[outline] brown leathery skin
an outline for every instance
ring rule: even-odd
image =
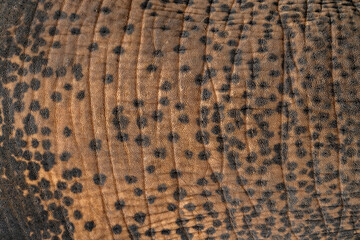
[[[5,0],[0,2],[0,143],[0,240],[39,239],[207,239],[359,239],[360,169],[360,95],[358,91],[360,78],[360,2],[356,0],[339,1],[321,0],[102,0],[49,0]]]

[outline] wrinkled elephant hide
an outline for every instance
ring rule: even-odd
[[[66,0],[0,0],[0,240],[76,240],[179,239],[183,240],[300,239],[360,239],[360,0]]]

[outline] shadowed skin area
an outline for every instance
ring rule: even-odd
[[[230,239],[329,239],[360,239],[360,58],[360,2],[356,0],[133,0],[67,0],[63,1],[1,0],[0,8],[0,240],[163,239]]]

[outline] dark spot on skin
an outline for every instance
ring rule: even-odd
[[[66,152],[64,152],[60,155],[60,159],[61,161],[65,161],[65,162],[69,161],[70,157],[71,157],[71,153],[64,151]]]
[[[23,122],[24,124],[24,128],[27,135],[32,135],[37,133],[38,129],[37,125],[36,125],[34,116],[33,116],[30,114],[29,114],[24,118]]]
[[[113,53],[117,55],[121,55],[125,53],[125,52],[124,48],[120,46],[116,46],[113,50]]]
[[[45,152],[42,157],[42,159],[41,163],[45,171],[50,171],[56,163],[54,154],[50,152]]]
[[[227,154],[227,158],[228,162],[230,168],[235,170],[241,167],[242,163],[239,160],[239,154],[237,152],[231,151]]]
[[[47,78],[52,76],[53,74],[53,69],[50,67],[45,68],[42,72],[42,77]]]
[[[187,191],[185,189],[181,188],[178,188],[174,191],[173,196],[176,201],[180,201],[184,199],[187,195]]]
[[[72,28],[70,31],[72,35],[79,35],[81,32],[80,28]]]
[[[70,187],[71,192],[75,193],[75,194],[83,192],[82,191],[83,187],[81,183],[74,183],[71,187],[71,189]]]
[[[109,74],[106,74],[103,79],[103,80],[105,84],[109,84],[113,82],[113,75]]]
[[[55,71],[57,79],[58,78],[60,78],[65,76],[67,72],[66,68],[65,67],[61,67],[59,68]]]
[[[150,146],[150,138],[148,136],[142,135],[138,135],[135,139],[135,141],[139,147],[140,146],[146,147]]]
[[[156,158],[165,159],[166,155],[166,149],[164,148],[158,148],[154,150],[154,155]]]
[[[90,141],[89,146],[91,150],[96,151],[101,150],[102,145],[102,141],[98,139],[94,139]]]
[[[72,68],[72,73],[74,74],[75,78],[77,81],[81,80],[83,76],[82,69],[82,65],[80,64],[75,64]]]
[[[83,100],[85,97],[85,91],[81,90],[83,91],[79,91],[76,96],[77,99],[79,100]]]
[[[151,165],[147,167],[146,170],[149,174],[151,174],[155,172],[155,166],[153,165]]]
[[[110,30],[106,27],[104,26],[100,28],[99,32],[102,37],[104,37],[110,34]]]
[[[154,72],[158,69],[157,68],[155,65],[152,64],[150,65],[145,69],[149,72]]]
[[[32,78],[30,85],[31,89],[35,91],[39,89],[40,87],[40,81],[38,79],[34,78],[33,80]]]
[[[126,205],[124,200],[119,200],[117,201],[116,201],[114,205],[116,210],[122,210]]]
[[[69,20],[72,22],[74,22],[80,19],[80,16],[75,13],[71,13],[69,17]]]
[[[97,43],[93,43],[88,46],[88,50],[91,52],[98,50],[98,44]]]
[[[128,24],[128,25],[123,27],[123,30],[127,33],[125,34],[131,35],[134,31],[134,25],[132,24]]]
[[[56,10],[58,11],[55,11],[53,18],[56,20],[63,19],[67,18],[67,14],[64,12],[60,10]]]
[[[205,150],[206,151],[201,151],[198,155],[198,159],[201,160],[206,161],[207,159],[208,161],[211,155],[211,153],[209,151]]]
[[[60,102],[62,100],[62,96],[60,92],[54,92],[51,96],[52,101],[56,102]]]
[[[163,57],[164,55],[162,51],[160,50],[156,50],[153,52],[153,56],[156,57]]]
[[[63,131],[64,136],[66,137],[70,137],[72,132],[72,130],[70,128],[66,127],[65,127]]]
[[[137,212],[134,216],[134,220],[139,223],[142,224],[145,222],[146,215],[144,214],[146,213],[141,212]]]
[[[87,221],[86,223],[85,221],[84,229],[90,232],[97,226],[95,225],[94,221]]]
[[[184,46],[178,45],[172,49],[174,50],[174,51],[180,54],[184,54],[186,52],[186,48]]]
[[[137,178],[134,176],[125,176],[125,179],[128,184],[133,184],[137,182]]]
[[[93,176],[93,180],[96,185],[103,186],[105,183],[107,178],[105,174],[99,173],[100,174],[96,174]]]
[[[108,7],[102,7],[101,10],[102,13],[106,15],[110,14],[111,13],[111,9]]]
[[[118,224],[116,224],[116,225],[112,227],[112,230],[115,235],[117,235],[121,233],[122,231],[122,227]]]

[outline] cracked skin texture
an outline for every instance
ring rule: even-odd
[[[42,239],[207,239],[360,239],[360,117],[360,58],[360,4],[358,0],[339,1],[319,0],[247,0],[118,0],[15,1],[1,0],[0,5],[0,136],[0,240]]]

